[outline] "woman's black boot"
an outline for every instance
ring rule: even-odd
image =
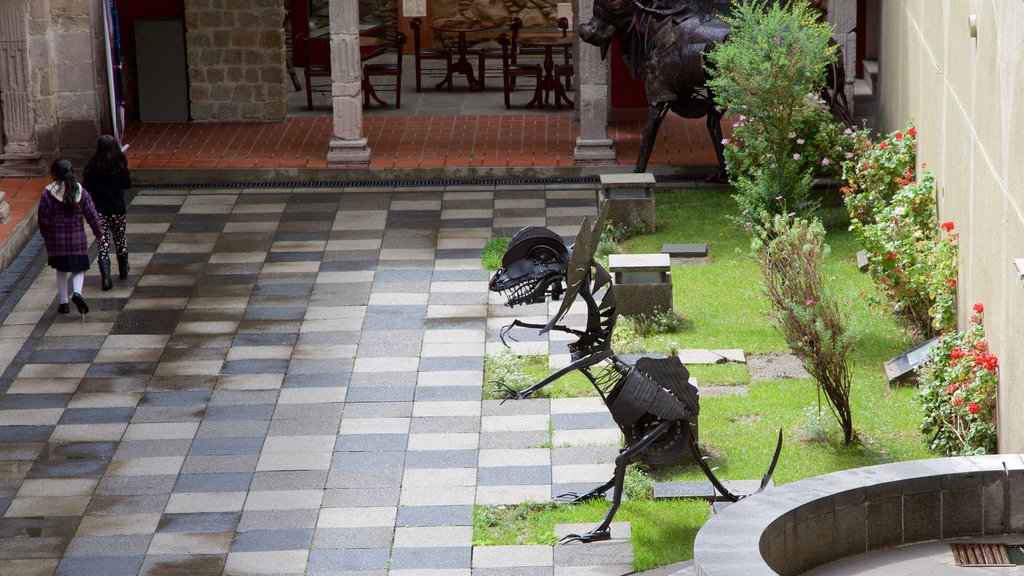
[[[104,259],[98,259],[98,265],[101,276],[101,284],[104,291],[112,289],[111,270],[111,264],[109,258]]]
[[[117,254],[116,256],[118,264],[119,278],[123,280],[127,278],[129,273],[130,266],[127,254]]]

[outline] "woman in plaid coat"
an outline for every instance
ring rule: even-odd
[[[88,192],[76,181],[70,160],[58,159],[53,162],[50,169],[53,182],[44,188],[37,210],[38,227],[44,240],[48,258],[47,264],[56,270],[56,280],[58,295],[58,313],[69,313],[68,274],[71,274],[72,293],[70,299],[83,317],[90,310],[82,295],[85,271],[89,269],[88,241],[84,228],[84,221],[88,223],[96,237],[103,237],[102,223]]]

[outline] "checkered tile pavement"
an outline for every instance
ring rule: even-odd
[[[599,399],[481,402],[484,354],[498,348],[498,330],[514,314],[486,289],[488,274],[480,269],[479,250],[492,235],[508,235],[523,225],[546,225],[571,239],[584,216],[595,212],[593,185],[352,189],[143,189],[128,210],[132,274],[103,293],[95,269],[87,277],[88,316],[57,315],[52,271],[37,262],[30,285],[0,326],[0,574],[81,576],[261,574],[459,576],[623,574],[630,570],[629,536],[583,546],[472,547],[473,505],[538,500],[610,478],[620,436]],[[524,333],[520,345],[564,359],[566,342],[541,340]],[[513,312],[545,319],[544,304]]]

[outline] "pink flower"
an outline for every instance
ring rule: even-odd
[[[798,153],[794,153],[793,155],[793,159],[795,160],[799,160],[801,159],[801,155]]]
[[[822,166],[829,166],[830,164],[830,160],[827,158],[823,158],[821,162]]]

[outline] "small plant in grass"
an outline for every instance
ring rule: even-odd
[[[626,499],[632,501],[653,500],[653,492],[654,480],[646,470],[638,463],[631,463],[626,470],[623,487],[623,493]]]
[[[655,335],[683,332],[689,328],[689,321],[683,316],[673,310],[656,310],[649,314],[641,314],[622,316],[622,321],[634,330],[640,338],[648,338]]]
[[[822,410],[820,405],[815,406],[808,406],[802,412],[803,418],[799,425],[798,437],[802,442],[824,444],[828,442],[834,419],[832,418]]]
[[[481,261],[483,269],[489,271],[495,271],[500,267],[503,255],[507,248],[510,239],[503,237],[495,237],[488,240],[483,247],[481,257]]]
[[[620,244],[632,238],[644,235],[649,233],[649,228],[645,221],[636,217],[629,225],[616,224],[612,222],[606,222],[605,227],[599,240],[595,252],[595,256],[603,265],[607,265],[607,258],[609,254],[613,254],[621,252]]]
[[[829,128],[833,121],[817,95],[825,82],[827,68],[835,57],[835,46],[830,42],[834,31],[830,23],[819,21],[819,14],[804,0],[785,3],[760,0],[745,0],[734,3],[732,16],[726,18],[732,27],[729,39],[717,45],[709,55],[711,79],[709,85],[718,106],[740,115],[731,139],[724,142],[729,177],[736,190],[735,198],[744,217],[742,221],[749,228],[760,226],[762,215],[784,214],[813,208],[807,201],[814,173],[837,164],[839,158],[829,158],[842,140],[830,141],[840,132]]]
[[[918,369],[921,408],[923,416],[921,431],[931,436],[930,447],[946,455],[970,455],[994,453],[996,449],[996,406],[998,382],[998,357],[990,352],[985,336],[982,320],[984,309],[981,304],[975,304],[970,326],[966,331],[943,334],[938,343],[929,350],[928,361]]]
[[[855,438],[850,401],[850,375],[846,358],[853,345],[845,336],[845,329],[838,302],[825,292],[822,272],[827,250],[823,242],[824,230],[818,221],[809,224],[806,220],[778,216],[765,220],[762,232],[751,243],[764,280],[765,292],[772,307],[772,314],[793,353],[799,357],[825,397],[843,432],[843,444],[851,444]]]
[[[488,376],[488,382],[493,389],[503,389],[519,390],[529,387],[534,383],[532,378],[527,371],[528,363],[510,348],[504,348],[498,353],[485,356],[484,361],[485,372]]]

